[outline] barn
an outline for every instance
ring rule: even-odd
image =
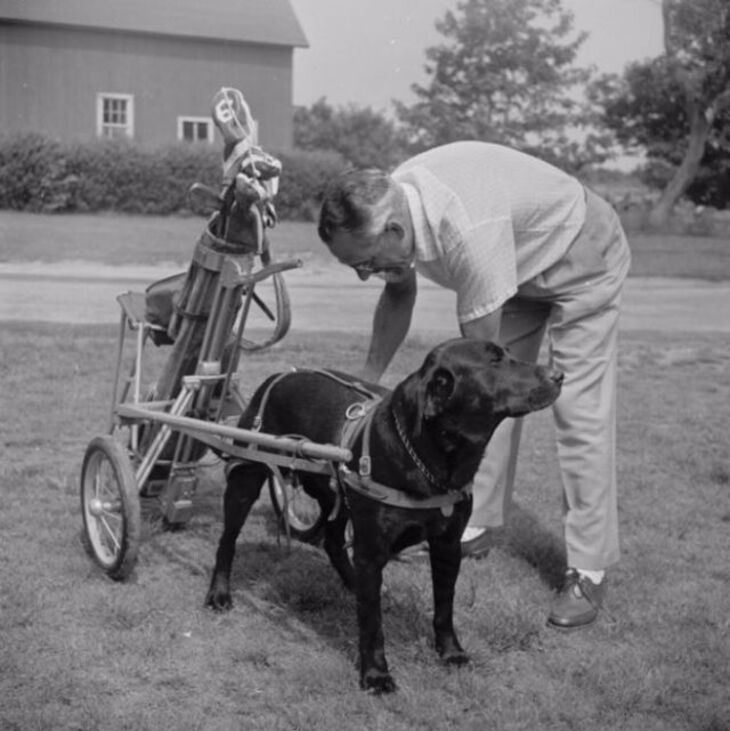
[[[289,0],[40,0],[0,0],[0,132],[36,131],[65,141],[124,136],[153,147],[181,140],[214,142],[215,131],[210,118],[210,99],[221,86],[233,86],[242,90],[258,123],[260,144],[277,150],[292,147],[293,50],[306,47],[308,42]]]

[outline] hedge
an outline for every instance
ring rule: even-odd
[[[201,213],[188,198],[187,191],[194,181],[204,183],[217,189],[220,184],[221,166],[220,150],[206,145],[179,144],[157,149],[147,148],[126,140],[100,140],[87,143],[62,143],[34,133],[0,138],[0,208],[38,212],[113,211],[163,215],[184,212]],[[272,151],[282,162],[283,168],[276,205],[280,218],[292,220],[313,220],[324,185],[334,175],[345,167],[345,160],[335,152]]]

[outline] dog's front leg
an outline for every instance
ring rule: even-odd
[[[227,610],[233,606],[230,592],[230,575],[234,557],[236,540],[253,505],[260,495],[262,485],[267,475],[266,468],[259,465],[243,465],[231,470],[227,478],[227,485],[224,496],[224,526],[216,555],[216,562],[205,604],[215,610]]]
[[[458,577],[461,560],[460,532],[455,537],[452,532],[429,538],[429,546],[434,602],[434,614],[433,623],[435,635],[435,645],[441,659],[448,664],[462,665],[469,661],[469,657],[460,644],[453,627],[453,608],[456,582]]]
[[[359,633],[360,677],[361,688],[376,694],[395,692],[396,684],[389,672],[384,650],[384,638],[382,626],[381,603],[382,572],[388,557],[383,555],[370,556],[366,559],[358,555],[357,543],[355,549],[355,561],[357,612]]]

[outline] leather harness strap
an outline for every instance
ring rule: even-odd
[[[339,486],[351,489],[369,498],[392,506],[409,509],[440,509],[445,516],[451,515],[455,504],[469,497],[471,493],[471,483],[458,490],[451,490],[440,495],[422,499],[414,498],[396,489],[373,480],[370,452],[370,435],[373,417],[382,397],[377,395],[360,382],[347,380],[328,370],[312,369],[307,371],[325,376],[360,393],[366,400],[352,403],[346,410],[339,445],[350,450],[362,434],[362,446],[357,472],[353,472],[343,462],[332,468]],[[263,394],[251,428],[255,431],[261,430],[265,409],[272,389],[283,379],[293,373],[304,372],[294,369],[274,377]],[[400,427],[397,423],[399,437],[415,465],[423,472],[424,467]],[[340,496],[338,492],[337,507],[332,512],[330,519],[337,513]]]
[[[340,446],[351,449],[359,435],[362,434],[362,449],[358,464],[358,473],[354,472],[341,462],[337,469],[340,484],[370,498],[392,506],[408,509],[440,509],[445,516],[450,516],[456,503],[468,498],[471,493],[471,482],[459,490],[451,490],[443,494],[426,498],[414,498],[401,491],[372,479],[372,464],[370,454],[370,434],[372,422],[377,406],[382,399],[372,401],[356,404],[362,408],[356,410],[351,405],[343,430]],[[413,457],[409,449],[409,456]]]
[[[369,399],[380,399],[373,392],[360,382],[355,380],[350,381],[343,378],[331,371],[323,369],[308,369],[305,371],[292,368],[290,371],[280,374],[271,381],[268,386],[261,399],[258,411],[253,421],[252,430],[259,431],[262,425],[265,408],[272,390],[281,380],[294,373],[312,373],[322,375],[360,393]]]

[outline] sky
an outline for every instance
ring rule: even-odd
[[[415,100],[410,88],[413,83],[424,83],[427,79],[424,70],[426,48],[437,44],[442,38],[434,28],[435,21],[457,5],[458,0],[290,0],[311,46],[306,49],[296,49],[294,55],[294,104],[309,106],[323,96],[335,106],[354,104],[387,112],[394,98],[409,104]],[[621,72],[628,62],[658,55],[662,48],[662,26],[658,0],[563,0],[563,6],[574,12],[576,29],[590,33],[583,46],[577,62],[581,66],[596,65],[600,71]]]

